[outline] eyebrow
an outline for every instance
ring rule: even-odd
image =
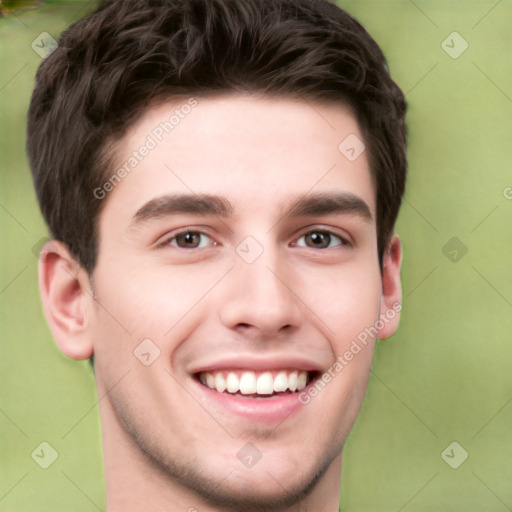
[[[297,198],[292,204],[285,216],[293,218],[296,217],[335,214],[344,214],[346,213],[355,214],[365,220],[372,221],[372,214],[369,205],[361,198],[351,193],[320,193],[318,194],[310,194]]]
[[[183,194],[181,195],[166,195],[151,200],[143,205],[134,215],[131,224],[137,224],[147,221],[164,217],[175,214],[181,214],[185,213],[203,215],[212,215],[225,218],[233,216],[234,208],[226,197],[203,194]],[[361,198],[351,193],[320,193],[316,194],[309,194],[296,198],[284,214],[282,218],[290,218],[336,214],[354,214],[367,221],[372,221],[372,214],[369,205]]]
[[[159,197],[149,201],[145,204],[137,211],[132,220],[132,224],[137,224],[143,221],[160,218],[174,214],[185,213],[204,215],[213,215],[223,217],[228,217],[233,215],[233,208],[231,204],[227,199],[222,197],[209,195],[184,194],[182,195],[168,195]]]

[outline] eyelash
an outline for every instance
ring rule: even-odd
[[[198,249],[203,247],[201,247],[185,248],[177,246],[178,245],[171,243],[174,241],[180,236],[188,234],[198,234],[203,237],[205,236],[209,238],[211,238],[206,233],[196,230],[189,229],[185,229],[175,234],[171,237],[165,240],[162,244],[163,246],[172,245],[178,248],[178,249],[185,250]],[[216,241],[213,245],[218,245]]]
[[[298,240],[309,235],[318,234],[327,235],[340,241],[333,247],[319,248],[321,250],[331,249],[346,246],[352,247],[352,243],[345,238],[327,229],[319,229],[314,229],[304,233],[298,238]],[[161,246],[166,246],[171,245],[181,250],[187,251],[192,250],[203,249],[206,247],[197,247],[187,248],[179,247],[177,244],[173,243],[179,236],[189,234],[199,235],[202,237],[207,237],[211,239],[211,237],[202,231],[189,229],[184,229],[162,242]],[[310,247],[294,242],[294,246],[310,248],[311,249],[315,249],[314,247]],[[215,241],[213,245],[219,245]]]
[[[343,237],[329,230],[325,229],[315,229],[305,233],[300,236],[298,240],[309,235],[315,234],[319,234],[326,235],[330,237],[332,242],[332,238],[339,240],[339,243],[333,247],[321,248],[318,249],[324,250],[330,248],[334,248],[344,246],[350,246],[351,244]],[[305,245],[300,245],[295,241],[294,245],[302,247],[315,248],[313,247],[309,247]]]

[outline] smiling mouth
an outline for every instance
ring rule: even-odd
[[[269,398],[297,393],[303,390],[307,385],[313,381],[316,376],[316,372],[310,372],[302,370],[282,370],[264,371],[258,372],[246,370],[219,370],[217,371],[201,372],[196,376],[202,385],[217,392],[229,395],[241,396],[249,398]]]

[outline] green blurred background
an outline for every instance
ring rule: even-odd
[[[341,500],[344,512],[503,511],[512,509],[512,228],[512,0],[338,0],[339,5],[358,18],[384,49],[392,74],[406,94],[408,102],[410,177],[397,228],[406,252],[403,271],[404,307],[400,330],[392,339],[378,343],[367,399],[345,449]],[[0,509],[4,512],[87,512],[105,509],[98,410],[93,375],[87,363],[71,361],[58,352],[42,314],[37,285],[37,253],[47,233],[37,207],[25,154],[25,119],[35,72],[44,52],[65,27],[94,8],[95,2],[48,2],[38,9],[0,17],[0,223],[2,242],[0,277],[0,451]],[[48,442],[59,455],[47,470],[36,464],[41,442]]]

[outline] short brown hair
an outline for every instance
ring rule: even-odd
[[[351,105],[363,132],[376,190],[378,253],[380,261],[392,234],[404,190],[407,165],[406,153],[405,100],[401,91],[391,78],[382,51],[361,25],[343,10],[325,0],[105,0],[95,12],[78,21],[62,34],[57,49],[40,64],[29,111],[27,148],[39,204],[53,237],[65,243],[75,257],[90,274],[94,270],[98,249],[98,219],[102,203],[92,192],[109,176],[112,148],[151,100],[185,94],[198,96],[218,92],[255,92],[284,97],[291,96]]]

